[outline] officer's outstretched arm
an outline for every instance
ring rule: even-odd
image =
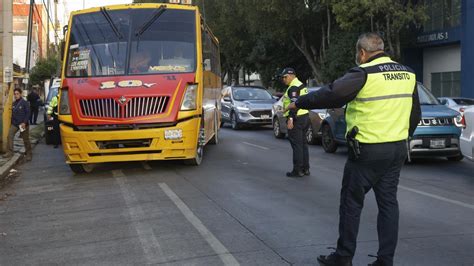
[[[324,87],[319,90],[300,97],[296,102],[296,108],[311,109],[337,108],[341,107],[354,99],[365,84],[367,77],[366,73],[361,67],[357,67],[350,70],[342,77],[336,80],[332,83]]]

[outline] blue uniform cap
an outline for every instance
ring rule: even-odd
[[[290,74],[295,75],[295,70],[292,68],[286,68],[282,70],[281,76],[282,76]]]

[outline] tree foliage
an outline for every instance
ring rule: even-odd
[[[49,79],[53,76],[58,76],[60,69],[60,60],[56,54],[49,57],[39,59],[36,64],[32,69],[30,75],[30,85],[42,85],[44,80]]]
[[[359,33],[370,31],[380,32],[385,39],[387,50],[397,58],[401,57],[403,39],[407,32],[417,28],[426,17],[422,1],[410,0],[296,0],[292,1],[282,0],[196,0],[195,4],[199,6],[202,16],[220,41],[221,57],[223,72],[227,74],[229,80],[233,79],[238,81],[238,70],[243,69],[247,72],[258,72],[261,76],[263,84],[275,86],[274,77],[284,67],[294,67],[301,79],[312,78],[320,84],[328,82],[344,73],[349,68],[354,66],[354,47]],[[157,0],[134,0],[134,2],[164,2]]]

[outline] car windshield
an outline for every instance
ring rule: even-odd
[[[72,23],[66,68],[66,76],[71,77],[85,77],[144,74],[155,73],[173,73],[192,72],[195,68],[196,54],[195,15],[194,11],[165,9],[159,16],[155,16],[158,9],[129,9],[125,10],[111,10],[75,15]]]
[[[265,90],[261,88],[234,87],[232,91],[233,97],[234,99],[239,101],[252,100],[271,100],[272,98],[271,94]]]
[[[428,89],[421,84],[419,83],[417,87],[418,89],[419,98],[421,106],[422,105],[438,105],[440,104],[438,100],[428,91]]]
[[[474,105],[474,99],[462,98],[454,98],[453,101],[457,103],[455,104],[462,105]]]

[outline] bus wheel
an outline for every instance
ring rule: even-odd
[[[209,140],[209,143],[214,145],[219,143],[219,128],[217,116],[216,114],[214,121],[214,133],[213,137]]]
[[[186,165],[195,166],[199,166],[202,162],[203,155],[204,149],[204,147],[200,145],[198,145],[198,147],[196,151],[196,157],[191,159],[184,160],[184,164]]]
[[[69,166],[73,172],[77,174],[88,173],[92,172],[93,168],[94,167],[90,164],[69,164]]]

